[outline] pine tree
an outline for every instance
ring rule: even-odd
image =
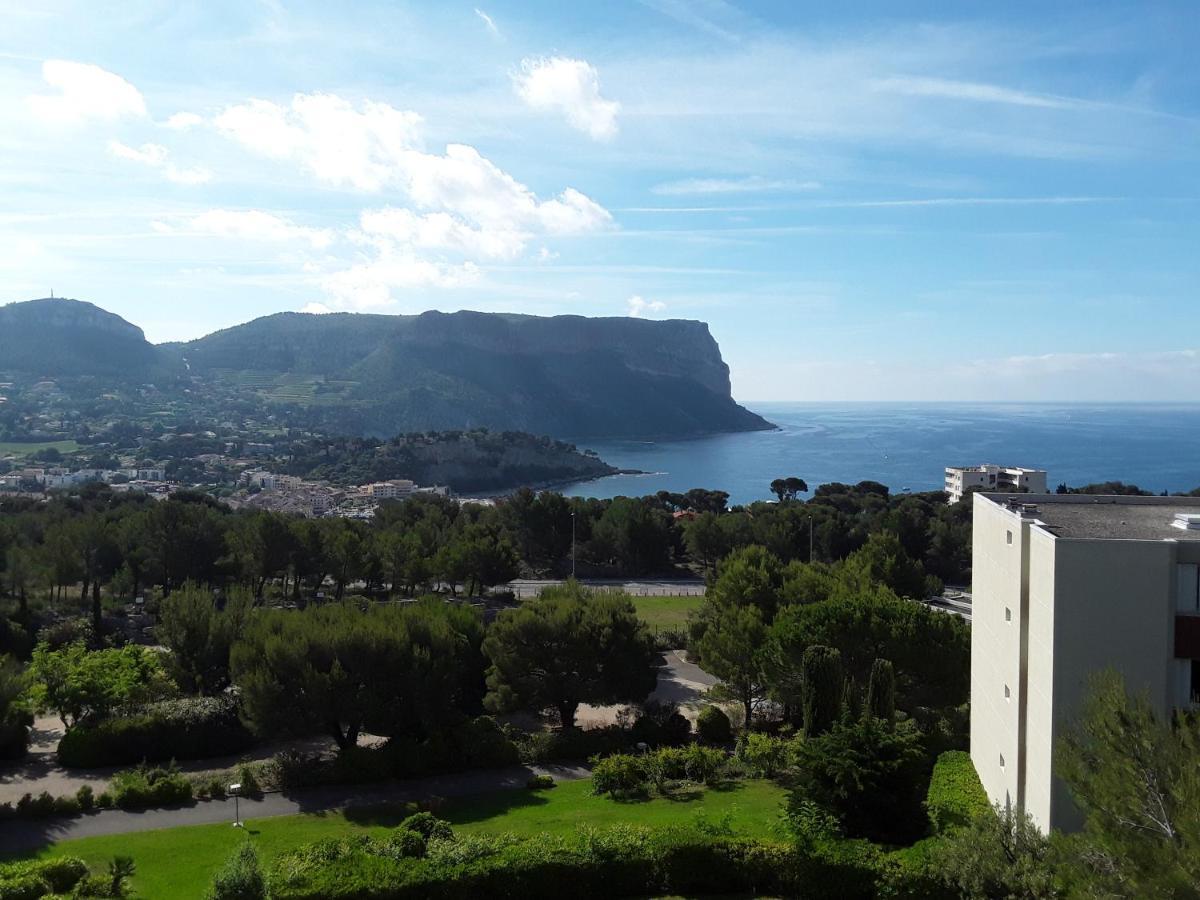
[[[829,729],[840,715],[845,681],[840,653],[837,649],[814,644],[806,649],[802,658],[802,705],[805,736],[812,737],[823,733]]]
[[[867,694],[867,710],[871,716],[893,723],[895,719],[895,677],[893,664],[890,660],[876,658],[872,666]]]

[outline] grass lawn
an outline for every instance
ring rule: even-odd
[[[682,629],[686,627],[688,614],[692,611],[699,608],[704,598],[700,596],[647,596],[632,598],[640,618],[653,628],[664,630]]]
[[[73,855],[83,858],[96,871],[102,871],[115,854],[132,855],[137,867],[134,884],[137,897],[167,900],[200,900],[206,893],[213,874],[246,835],[255,843],[264,861],[301,844],[325,838],[362,834],[383,835],[411,811],[400,806],[249,820],[244,832],[224,823],[65,841],[46,848],[38,856]],[[770,836],[785,798],[785,789],[769,781],[743,781],[724,788],[682,791],[673,798],[621,803],[590,795],[590,781],[567,782],[547,791],[512,790],[448,801],[436,814],[452,822],[457,830],[467,833],[509,831],[521,834],[568,833],[581,823],[601,827],[623,823],[653,826],[687,822],[700,814],[715,822],[728,813],[735,833],[760,837]]]
[[[44,442],[0,442],[0,457],[11,455],[22,457],[30,455],[44,449],[53,448],[64,454],[75,453],[79,448],[78,443],[72,440]]]

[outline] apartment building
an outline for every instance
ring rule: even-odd
[[[375,500],[404,499],[410,497],[417,491],[417,487],[413,481],[404,479],[398,479],[370,484],[364,487],[364,491],[370,498]]]
[[[949,495],[949,503],[957,503],[973,488],[988,491],[1018,491],[1032,493],[1047,493],[1047,472],[1042,470],[984,464],[970,467],[946,467],[945,472],[945,490]]]
[[[1025,810],[1043,830],[1079,828],[1081,817],[1053,766],[1055,745],[1080,712],[1091,674],[1110,667],[1119,672],[1132,692],[1147,692],[1157,712],[1167,716],[1172,709],[1197,705],[1200,692],[1200,498],[977,493],[974,498],[971,708],[971,757],[991,801]]]

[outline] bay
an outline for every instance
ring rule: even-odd
[[[1047,469],[1050,488],[1064,482],[1073,486],[1119,479],[1155,491],[1188,491],[1200,486],[1200,405],[1129,404],[747,403],[748,407],[780,427],[773,431],[717,435],[693,440],[652,442],[579,441],[614,466],[651,473],[643,475],[619,475],[569,486],[563,492],[570,496],[639,496],[663,490],[681,492],[698,487],[728,491],[732,504],[770,498],[769,483],[773,478],[797,475],[812,487],[829,482],[879,481],[895,491],[941,490],[946,466],[991,463]]]

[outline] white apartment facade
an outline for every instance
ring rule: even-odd
[[[1047,472],[1043,470],[983,464],[978,466],[962,467],[946,467],[945,472],[945,489],[951,503],[958,503],[972,488],[991,491],[1008,490],[1041,494],[1047,492]]]
[[[971,691],[971,757],[991,801],[1027,811],[1042,830],[1079,828],[1082,820],[1064,784],[1055,776],[1054,751],[1063,733],[1080,714],[1091,674],[1110,668],[1121,673],[1130,692],[1146,691],[1159,715],[1200,702],[1200,500],[1164,497],[1108,497],[1083,495],[975,494],[973,510],[973,581]]]

